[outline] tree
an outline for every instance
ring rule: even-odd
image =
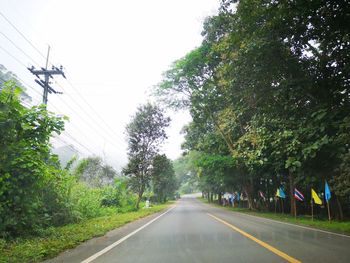
[[[108,165],[103,163],[103,160],[99,157],[90,157],[80,160],[80,161],[75,169],[74,173],[77,179],[84,182],[91,187],[101,187],[107,185],[111,185],[117,175],[117,174],[114,168]]]
[[[349,5],[345,0],[338,3],[331,1],[289,1],[223,0],[218,15],[205,19],[202,45],[175,62],[165,74],[163,80],[158,87],[157,93],[163,101],[177,108],[188,107],[194,121],[189,126],[185,144],[191,149],[201,150],[208,154],[224,154],[213,147],[219,140],[217,134],[225,144],[226,150],[233,159],[238,173],[244,178],[242,186],[245,190],[252,205],[257,192],[255,187],[261,187],[264,180],[267,189],[281,185],[289,185],[290,211],[294,213],[295,200],[292,196],[296,181],[308,188],[307,182],[318,183],[332,178],[340,196],[345,193],[347,189],[340,189],[339,185],[349,169],[348,156],[350,141],[348,120],[350,103],[349,78],[350,74],[349,37]],[[222,180],[223,174],[216,180]]]
[[[190,152],[185,152],[185,154],[177,159],[173,162],[174,172],[175,170],[176,179],[179,185],[179,190],[180,194],[188,194],[193,193],[199,190],[198,185],[198,180],[197,167],[195,166],[195,162],[197,158],[198,158],[200,154],[198,152],[194,151],[188,151]]]
[[[33,228],[38,227],[50,221],[59,208],[61,208],[59,194],[56,189],[65,179],[65,173],[59,169],[59,163],[57,158],[51,154],[49,141],[52,133],[60,133],[64,127],[64,119],[53,115],[47,111],[44,106],[33,107],[28,109],[21,105],[19,97],[22,91],[16,86],[15,81],[5,82],[4,88],[0,91],[0,235],[5,234],[15,235],[33,230]],[[55,196],[50,203],[48,199],[52,196]],[[51,210],[54,207],[58,209],[55,211]]]
[[[175,194],[175,190],[177,189],[177,184],[175,174],[171,160],[170,160],[164,155],[158,155],[154,157],[152,167],[151,175],[152,179],[153,191],[155,195],[158,202],[166,202],[168,198],[173,198]]]
[[[151,178],[152,163],[154,158],[157,154],[162,143],[167,137],[165,130],[165,128],[169,126],[170,118],[165,116],[163,110],[156,106],[149,103],[138,107],[136,114],[132,118],[131,122],[127,125],[126,130],[128,138],[128,155],[129,161],[127,165],[123,170],[123,173],[130,178],[130,186],[138,195],[136,206],[138,208],[143,194],[147,186],[149,185]]]

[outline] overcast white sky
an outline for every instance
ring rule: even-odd
[[[216,13],[220,0],[135,0],[131,1],[111,0],[0,0],[0,12],[45,56],[41,55],[0,15],[0,63],[15,73],[29,86],[28,92],[34,99],[32,104],[40,103],[42,90],[34,81],[34,77],[24,66],[44,66],[48,43],[51,47],[50,62],[55,65],[63,65],[69,83],[58,75],[55,79],[58,83],[51,84],[59,91],[63,91],[64,95],[49,95],[49,109],[57,113],[69,116],[70,120],[66,127],[66,131],[55,144],[62,145],[64,141],[74,145],[80,152],[86,155],[94,154],[104,156],[107,162],[119,168],[127,162],[126,152],[125,127],[138,106],[147,101],[150,88],[161,80],[161,75],[173,61],[183,56],[201,43],[202,24],[205,17]],[[189,113],[171,113],[172,124],[168,131],[169,138],[162,150],[173,160],[181,154],[180,145],[183,139],[179,133],[183,125],[190,120]],[[9,39],[15,43],[17,47],[12,44]]]

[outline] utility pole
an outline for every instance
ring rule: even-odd
[[[48,99],[48,93],[61,94],[62,94],[62,92],[58,92],[51,87],[50,84],[49,79],[54,77],[52,76],[55,75],[61,75],[65,78],[66,78],[64,73],[63,71],[63,67],[58,68],[52,65],[52,69],[47,70],[48,66],[50,49],[50,46],[49,46],[46,60],[46,64],[45,68],[42,68],[38,70],[33,67],[27,69],[31,72],[31,73],[37,77],[39,79],[35,79],[35,82],[45,89],[43,91],[43,104],[47,105]],[[44,76],[44,80],[43,80],[39,77],[42,75]]]

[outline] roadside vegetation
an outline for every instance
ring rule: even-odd
[[[245,208],[226,206],[224,207],[218,204],[218,202],[211,203],[210,204],[206,198],[199,198],[202,202],[226,209],[230,211],[247,214],[249,215],[261,217],[275,220],[288,223],[306,226],[308,226],[319,229],[333,232],[343,234],[350,235],[350,221],[336,221],[329,223],[327,219],[323,218],[317,218],[312,221],[311,215],[300,215],[295,218],[295,217],[288,214],[275,213],[271,212],[264,212]]]
[[[107,232],[128,223],[138,219],[160,211],[168,207],[169,204],[160,204],[147,209],[141,209],[137,211],[125,213],[112,213],[106,216],[85,220],[76,224],[70,224],[59,227],[52,227],[44,229],[38,235],[30,237],[14,239],[7,243],[3,240],[0,241],[0,262],[38,262],[47,258],[50,258],[55,256],[66,249],[73,248],[79,244],[94,237],[101,236]]]
[[[107,231],[139,218],[164,209],[168,200],[173,199],[178,186],[171,161],[164,155],[160,155],[158,146],[166,137],[164,130],[170,120],[164,116],[164,125],[159,118],[163,112],[158,108],[149,104],[140,107],[140,111],[127,128],[130,136],[129,147],[130,162],[120,175],[112,166],[106,164],[100,157],[94,156],[79,159],[73,158],[63,168],[57,156],[53,154],[50,139],[54,134],[58,135],[63,131],[66,118],[47,111],[45,105],[26,107],[22,104],[23,92],[16,82],[11,80],[3,83],[0,90],[0,262],[32,262],[56,255],[64,249],[71,248],[92,237],[102,235]],[[146,199],[151,200],[152,207],[144,209]],[[137,136],[141,136],[145,143],[140,145]],[[143,148],[146,143],[148,148]],[[149,121],[152,117],[154,122]]]
[[[222,204],[225,191],[239,198],[242,205],[252,210],[285,212],[293,215],[310,214],[313,209],[315,217],[327,218],[325,182],[331,187],[328,196],[331,220],[346,220],[350,218],[350,81],[349,6],[347,2],[321,1],[285,1],[223,0],[218,14],[207,18],[203,25],[203,40],[201,45],[175,61],[163,75],[163,79],[155,89],[155,93],[161,103],[178,110],[189,109],[193,121],[184,127],[185,141],[183,145],[185,157],[191,164],[187,170],[176,174],[187,181],[196,181],[197,186],[211,202],[216,197]],[[299,202],[294,196],[295,188],[305,197]],[[317,193],[322,201],[313,201],[313,208],[309,205],[312,199],[316,199]],[[180,189],[191,190],[185,182]],[[275,199],[277,188],[282,193]],[[311,195],[311,189],[315,190],[314,198]]]

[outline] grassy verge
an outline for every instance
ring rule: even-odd
[[[219,204],[211,203],[209,204],[226,209],[231,211],[238,212],[251,215],[275,220],[300,225],[313,227],[319,229],[325,230],[338,233],[350,235],[350,221],[339,222],[337,221],[333,221],[329,224],[328,220],[324,220],[314,219],[314,221],[311,220],[311,216],[301,215],[296,218],[287,214],[283,214],[277,213],[277,214],[270,212],[265,212],[253,211],[246,208],[242,208],[224,207],[217,205]],[[205,203],[208,203],[207,199],[200,198],[198,199]]]
[[[101,236],[110,230],[117,228],[127,223],[160,211],[168,207],[170,203],[166,203],[168,204],[156,205],[148,209],[141,209],[135,212],[131,212],[96,218],[84,221],[77,224],[72,224],[60,227],[50,228],[45,237],[35,237],[23,239],[21,238],[15,240],[7,243],[0,239],[0,262],[36,262],[53,257],[65,250],[76,246],[81,243],[94,237]]]

